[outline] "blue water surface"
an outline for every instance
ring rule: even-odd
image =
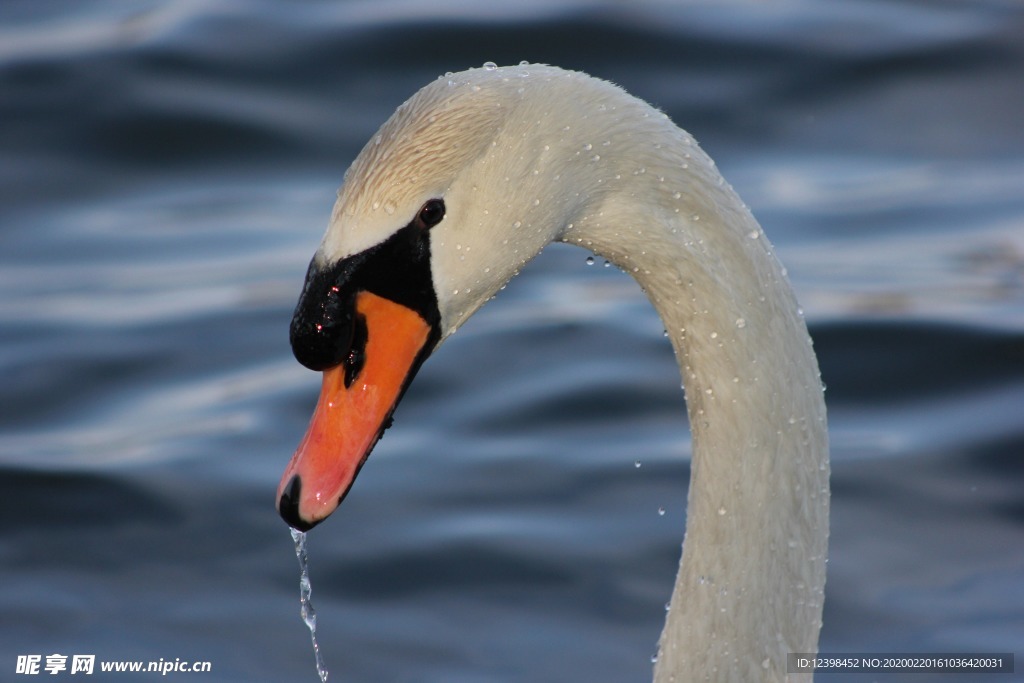
[[[444,72],[495,63],[546,62],[608,78],[660,107],[697,137],[757,215],[788,268],[814,337],[827,387],[833,449],[833,523],[822,651],[1017,652],[1017,671],[991,681],[1024,680],[1024,16],[1017,2],[750,0],[715,2],[460,1],[4,0],[0,10],[0,680],[16,680],[19,655],[94,654],[98,660],[209,661],[210,673],[168,673],[168,681],[316,681],[308,634],[298,615],[298,570],[289,535],[274,509],[274,490],[311,413],[319,378],[293,361],[286,338],[291,311],[347,165],[381,122],[416,89]],[[330,681],[648,681],[683,534],[690,445],[678,372],[660,322],[634,282],[577,249],[557,245],[548,250],[427,362],[339,513],[309,535],[313,590]],[[154,680],[157,674],[97,673],[90,681]],[[915,674],[913,681],[975,681],[977,676]],[[907,677],[881,674],[820,679],[899,681]]]

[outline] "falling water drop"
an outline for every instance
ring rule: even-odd
[[[306,533],[294,529],[290,529],[295,546],[295,551],[300,567],[300,615],[310,631],[316,666],[321,683],[325,683],[328,679],[328,672],[318,644],[316,633],[316,613],[311,600],[311,586],[308,569],[308,556],[306,546]]]
[[[588,266],[593,265],[595,261],[594,257],[592,256],[588,256],[585,261]]]

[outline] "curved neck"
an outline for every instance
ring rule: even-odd
[[[694,444],[683,554],[655,670],[656,682],[785,680],[787,652],[815,652],[822,611],[828,524],[828,453],[824,406],[815,355],[788,281],[760,227],[691,137],[661,113],[606,82],[548,67],[532,66],[478,70],[436,83],[423,101],[448,101],[451,87],[462,94],[451,107],[410,107],[429,123],[438,113],[460,135],[434,139],[437,154],[413,150],[422,157],[447,159],[449,147],[473,151],[444,190],[445,202],[459,210],[431,231],[431,269],[445,336],[455,329],[551,240],[575,243],[604,256],[637,279],[660,314],[674,346],[686,393]],[[465,266],[466,254],[492,256],[484,269]],[[463,121],[476,121],[484,111],[488,125],[468,131]]]
[[[784,272],[756,221],[690,137],[672,126],[674,143],[651,146],[643,173],[632,174],[631,185],[599,202],[599,209],[577,217],[561,238],[593,249],[635,277],[657,309],[672,340],[685,388],[693,445],[686,532],[680,567],[659,649],[654,680],[785,680],[787,652],[815,652],[821,623],[828,533],[829,473],[825,410],[817,364],[805,325]]]

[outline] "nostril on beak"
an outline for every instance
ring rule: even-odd
[[[284,489],[278,502],[278,510],[280,515],[289,526],[299,531],[306,532],[316,524],[307,521],[302,518],[299,511],[299,503],[301,495],[301,481],[299,475],[294,475]]]

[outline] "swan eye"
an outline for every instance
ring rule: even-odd
[[[431,199],[425,203],[419,212],[415,221],[418,227],[425,229],[431,228],[441,222],[445,215],[445,205],[443,200],[439,199]]]

